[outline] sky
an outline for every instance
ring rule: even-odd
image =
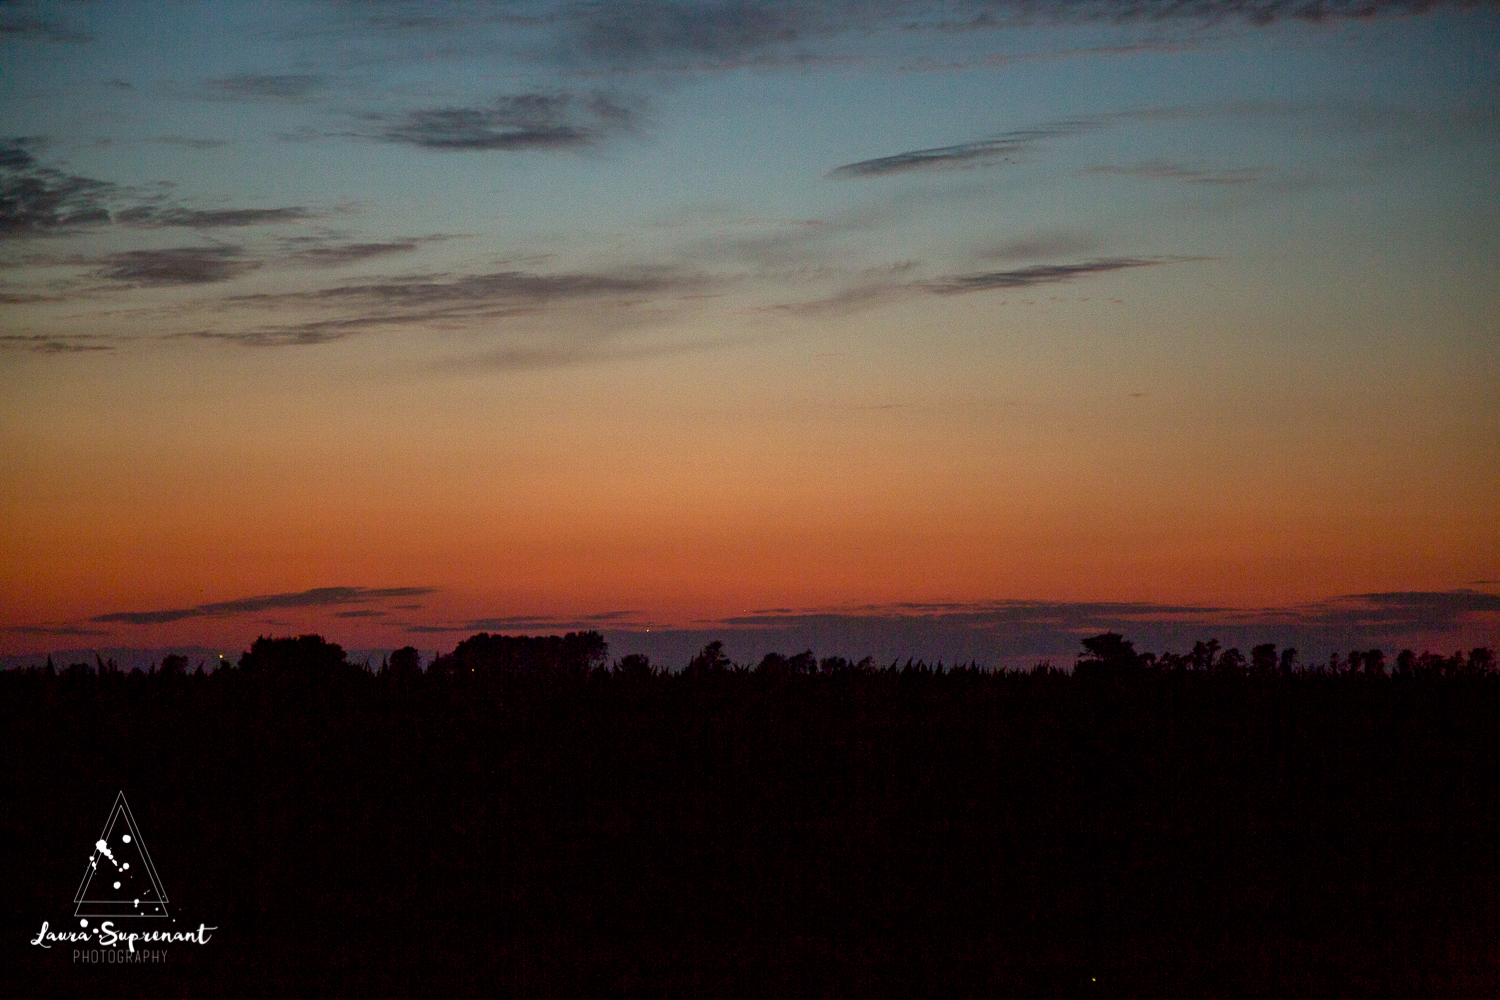
[[[0,3],[0,655],[25,658],[57,650],[243,649],[257,636],[318,632],[350,649],[447,651],[472,632],[604,631],[614,654],[644,651],[674,666],[711,637],[740,659],[810,647],[825,655],[1068,662],[1082,637],[1112,628],[1157,651],[1208,638],[1332,649],[1500,646],[1500,3],[1399,0],[876,0],[675,2],[14,0]]]

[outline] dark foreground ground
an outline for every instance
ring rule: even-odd
[[[1170,671],[1123,678],[896,672],[789,677],[731,673],[705,677],[573,676],[265,678],[229,671],[215,677],[0,676],[5,890],[1,991],[9,996],[310,997],[797,996],[1500,997],[1500,677],[1244,676]],[[173,945],[163,966],[86,965],[28,943],[44,921],[67,928],[86,858],[118,791],[125,790],[181,927],[217,926],[208,946]]]

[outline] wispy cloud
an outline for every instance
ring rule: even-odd
[[[647,2],[627,0],[605,4],[576,4],[559,24],[572,48],[589,61],[616,67],[637,67],[671,61],[716,62],[741,58],[747,53],[784,45],[809,37],[827,36],[851,25],[848,5],[819,2],[794,3],[783,0],[739,0],[735,2]]]
[[[539,615],[520,615],[476,618],[445,624],[424,623],[408,625],[406,631],[421,634],[532,631],[573,631],[607,627],[627,622],[635,617],[635,613],[628,611],[611,611],[577,616]]]
[[[302,206],[268,208],[230,209],[213,209],[209,210],[142,205],[116,212],[115,221],[140,227],[229,228],[297,222],[317,218],[319,214]]]
[[[618,0],[610,3],[573,3],[563,5],[551,22],[556,49],[574,63],[609,72],[713,69],[782,60],[812,61],[827,57],[829,47],[839,40],[855,40],[883,32],[976,32],[1040,24],[1180,25],[1197,27],[1237,22],[1259,27],[1287,20],[1319,22],[1421,14],[1441,8],[1477,6],[1475,0],[1179,0],[955,0],[682,0],[675,2]],[[1146,42],[1077,50],[1078,54],[1121,54],[1161,43]]]
[[[644,651],[678,664],[709,639],[723,639],[734,657],[751,661],[770,650],[791,651],[811,648],[821,653],[905,660],[909,656],[957,663],[974,660],[993,666],[1050,657],[1061,666],[1070,663],[1084,637],[1112,630],[1132,639],[1141,651],[1187,651],[1195,641],[1215,638],[1244,650],[1266,641],[1299,648],[1306,663],[1339,649],[1410,646],[1420,650],[1435,642],[1494,644],[1500,625],[1500,595],[1462,590],[1349,595],[1301,605],[1243,609],[1210,604],[1166,604],[1150,602],[1074,602],[1026,600],[936,603],[911,602],[836,609],[768,609],[677,629],[615,628],[608,636],[617,653]]]
[[[1206,170],[1190,168],[1162,161],[1151,161],[1130,166],[1105,165],[1089,168],[1083,173],[1102,175],[1135,177],[1151,180],[1168,180],[1195,184],[1218,185],[1238,185],[1263,180],[1266,174],[1265,168],[1240,168],[1225,170]]]
[[[111,634],[109,630],[92,629],[84,627],[71,625],[17,625],[5,627],[5,631],[23,635],[52,636],[102,636]]]
[[[1207,259],[1178,257],[1162,258],[1117,257],[1063,264],[1041,264],[1009,269],[949,276],[922,283],[923,287],[935,293],[947,295],[999,289],[1010,289],[1069,281],[1077,278],[1126,269],[1160,266],[1164,264]]]
[[[295,101],[308,97],[324,89],[328,84],[327,78],[318,74],[263,74],[247,73],[221,78],[209,79],[206,83],[210,93],[215,97],[243,100]]]
[[[1106,0],[913,0],[888,7],[894,17],[905,19],[909,30],[974,31],[1043,23],[1085,24],[1101,22],[1116,24],[1183,22],[1205,24],[1240,21],[1256,27],[1288,20],[1316,23],[1339,20],[1366,20],[1377,17],[1415,15],[1442,8],[1475,6],[1472,0],[1260,0]]]
[[[136,612],[115,612],[94,617],[89,621],[97,623],[119,622],[138,625],[167,623],[184,619],[255,612],[276,608],[296,608],[323,607],[375,601],[384,599],[426,595],[437,591],[434,587],[369,588],[363,587],[327,587],[298,592],[259,596],[223,602],[203,604],[191,608]]]
[[[417,237],[379,242],[328,243],[314,238],[302,238],[286,241],[288,252],[284,259],[290,263],[314,267],[336,267],[380,257],[413,252],[424,245],[452,238],[451,236],[435,236]]]
[[[107,256],[97,274],[101,278],[135,287],[150,287],[205,284],[228,280],[257,269],[261,262],[246,258],[242,248],[230,246],[212,246],[124,251]]]
[[[214,229],[304,222],[322,217],[324,213],[303,206],[202,209],[172,204],[158,194],[143,197],[140,192],[105,181],[74,174],[55,167],[41,165],[33,151],[46,145],[43,140],[32,138],[0,139],[0,238],[55,235],[85,227],[115,223],[134,227]],[[200,145],[198,140],[179,140],[185,144]],[[180,142],[169,137],[149,141]]]
[[[80,353],[114,350],[114,345],[106,335],[88,334],[58,335],[34,334],[0,334],[0,349],[20,350],[48,354]]]
[[[1027,129],[1012,130],[991,138],[948,146],[909,151],[847,164],[831,169],[826,176],[836,179],[867,178],[907,172],[956,169],[1017,163],[1026,151],[1045,140],[1087,132],[1102,127],[1099,119],[1075,119]]]
[[[31,16],[18,13],[5,12],[0,14],[0,37],[24,38],[54,43],[73,44],[81,44],[94,41],[93,37],[85,32],[51,19]]]
[[[1015,239],[1007,240],[981,250],[978,256],[982,259],[1005,262],[1010,262],[1080,254],[1090,251],[1095,245],[1093,239],[1083,233],[1055,231],[1035,233]]]
[[[428,323],[466,319],[494,319],[531,313],[552,305],[605,301],[688,293],[702,289],[710,279],[662,268],[598,272],[544,273],[507,271],[450,278],[414,277],[340,285],[309,292],[233,296],[225,301],[232,306],[274,308],[290,305],[328,309],[336,314],[327,318],[234,331],[204,330],[191,335],[199,338],[227,340],[258,347],[319,344],[390,325]]]
[[[887,271],[875,280],[862,282],[821,299],[778,305],[770,308],[798,314],[816,315],[821,313],[858,311],[910,296],[923,294],[952,295],[1021,288],[1066,282],[1122,270],[1215,259],[1207,257],[1114,257],[1067,263],[1053,263],[913,280],[903,276],[914,266],[904,265]]]
[[[372,137],[384,141],[440,151],[509,151],[564,148],[588,145],[604,137],[630,128],[636,122],[637,112],[602,93],[581,96],[562,93],[531,93],[505,96],[481,107],[454,107],[414,110],[398,115],[372,115],[367,118],[381,126]]]
[[[197,150],[204,150],[221,147],[227,144],[223,140],[195,138],[171,135],[150,137],[144,141],[152,144],[178,147]]]
[[[77,227],[108,222],[111,218],[105,204],[117,189],[113,184],[40,165],[30,150],[41,144],[35,139],[13,138],[0,141],[0,238],[49,234]]]

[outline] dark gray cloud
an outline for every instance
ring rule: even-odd
[[[703,0],[680,2],[618,0],[608,3],[574,3],[563,7],[555,22],[558,45],[576,61],[609,69],[693,69],[733,66],[779,58],[816,59],[839,36],[860,37],[884,30],[923,31],[978,31],[1037,24],[1185,25],[1191,27],[1233,22],[1262,26],[1285,20],[1316,22],[1420,14],[1437,9],[1494,6],[1492,0]]]
[[[301,206],[272,208],[204,210],[179,207],[164,207],[141,205],[119,211],[114,217],[117,222],[141,227],[228,228],[296,222],[317,218],[319,214]]]
[[[632,127],[637,117],[636,111],[603,94],[587,95],[532,93],[501,97],[483,107],[456,107],[415,110],[398,116],[376,115],[369,118],[383,126],[371,137],[390,142],[443,151],[510,151],[583,146]]]
[[[88,43],[94,40],[89,34],[54,20],[10,12],[0,12],[0,37],[24,38],[55,43],[72,44]]]
[[[0,349],[24,350],[37,353],[52,354],[92,352],[114,350],[114,345],[107,336],[91,334],[57,335],[33,334],[2,334],[0,338]]]
[[[783,2],[779,0],[728,0],[724,2],[624,2],[576,4],[561,24],[572,47],[587,60],[624,68],[670,60],[714,63],[739,59],[747,54],[830,34],[855,26],[849,5],[820,2]],[[876,18],[890,5],[870,3],[871,12]]]
[[[319,218],[324,214],[302,206],[259,208],[198,209],[167,203],[160,195],[142,199],[139,193],[109,182],[74,174],[40,163],[32,151],[45,145],[40,139],[14,138],[0,141],[0,238],[50,235],[74,230],[80,227],[112,223],[151,228],[171,227],[203,229],[294,223]],[[110,205],[127,204],[112,213]],[[179,140],[184,143],[198,144],[196,140]],[[156,141],[178,141],[167,137]]]
[[[193,339],[225,341],[251,347],[309,346],[334,342],[384,326],[394,325],[404,320],[391,316],[362,316],[336,320],[313,321],[291,324],[270,325],[250,330],[236,331],[200,330],[184,335]]]
[[[941,147],[909,151],[847,164],[831,169],[826,176],[836,179],[866,178],[906,172],[939,170],[1011,164],[1018,162],[1026,151],[1045,140],[1087,132],[1101,127],[1102,121],[1098,119],[1077,119],[1026,129],[1008,131],[992,138]]]
[[[246,73],[223,78],[209,79],[207,85],[211,93],[220,97],[245,100],[298,100],[309,96],[325,88],[328,82],[324,76],[316,74],[260,74]]]
[[[1360,627],[1378,635],[1400,634],[1412,631],[1442,632],[1454,629],[1474,613],[1500,612],[1500,596],[1466,588],[1450,591],[1417,591],[1373,593],[1348,596],[1297,610],[1299,620],[1308,624]]]
[[[52,636],[101,636],[111,634],[109,630],[92,629],[80,626],[66,625],[47,626],[43,625],[18,625],[5,627],[5,631],[23,635]]]
[[[384,616],[388,613],[383,610],[360,609],[358,610],[335,612],[333,617],[342,618],[363,618],[380,617]]]
[[[174,146],[197,150],[203,150],[221,147],[227,144],[222,140],[194,138],[170,135],[147,138],[145,141],[152,144]]]
[[[627,611],[611,611],[581,616],[523,615],[477,618],[450,624],[414,624],[406,626],[408,632],[422,634],[530,631],[535,632],[561,632],[603,628],[613,623],[619,623],[634,617],[634,613]]]
[[[245,258],[243,248],[225,246],[124,251],[108,255],[97,273],[99,277],[135,287],[150,287],[203,284],[228,280],[257,269],[261,262]]]
[[[93,617],[90,621],[97,623],[119,622],[129,624],[159,624],[192,618],[256,612],[274,608],[294,608],[323,607],[374,601],[390,598],[421,596],[435,592],[437,588],[429,587],[369,588],[363,587],[327,587],[298,592],[259,596],[231,601],[203,604],[191,608],[138,612],[118,612]]]
[[[1090,168],[1084,173],[1115,176],[1126,176],[1157,180],[1171,180],[1185,183],[1215,185],[1237,185],[1263,180],[1267,172],[1262,168],[1239,168],[1219,171],[1194,169],[1162,161],[1151,161],[1130,166],[1119,166],[1107,165]]]
[[[1122,633],[1144,652],[1186,652],[1196,641],[1214,638],[1245,651],[1265,641],[1300,649],[1303,662],[1322,661],[1331,651],[1355,648],[1428,648],[1429,643],[1494,646],[1500,634],[1500,596],[1462,589],[1451,591],[1351,595],[1305,605],[1274,608],[1240,609],[1208,604],[1171,605],[1148,602],[1065,602],[1009,600],[967,603],[907,603],[827,611],[812,609],[770,609],[680,629],[619,628],[606,633],[614,655],[643,651],[663,663],[679,667],[709,639],[722,639],[734,660],[753,664],[767,651],[795,652],[810,648],[823,655],[874,656],[881,664],[910,657],[950,663],[976,661],[989,666],[1024,665],[1046,657],[1058,666],[1070,665],[1084,637],[1107,631]]]
[[[216,339],[263,347],[320,344],[391,325],[512,317],[535,312],[550,305],[625,300],[701,290],[707,278],[658,268],[612,272],[547,274],[507,271],[445,279],[430,277],[397,278],[337,286],[309,292],[241,295],[226,300],[230,305],[271,308],[289,305],[325,308],[338,314],[325,319],[264,326],[244,331],[199,331],[189,335],[201,339]]]
[[[584,627],[594,624],[619,621],[631,618],[634,613],[629,611],[611,611],[580,616],[504,616],[472,619],[464,623],[462,627],[477,630],[488,630],[514,628],[523,626],[539,628]]]
[[[1093,250],[1094,240],[1085,234],[1065,232],[1043,232],[1005,241],[982,250],[978,255],[981,259],[1008,262],[1081,254]]]
[[[110,216],[105,204],[117,191],[113,184],[40,165],[30,150],[42,144],[36,139],[13,138],[0,141],[0,238],[48,234],[82,226],[109,222]]]
[[[425,244],[451,238],[444,236],[417,237],[381,242],[344,243],[325,243],[312,239],[289,241],[286,261],[300,265],[318,267],[335,267],[379,257],[413,252]]]
[[[856,311],[919,294],[954,295],[995,290],[1014,289],[1065,282],[1120,270],[1213,259],[1204,257],[1116,257],[1069,263],[1041,264],[1015,268],[945,276],[931,279],[912,280],[903,276],[912,269],[911,265],[902,265],[887,271],[876,280],[864,282],[821,299],[768,307],[799,314],[811,315]]]
[[[1126,269],[1159,266],[1163,264],[1202,258],[1152,258],[1116,257],[1064,264],[1041,264],[1016,268],[944,277],[923,283],[923,287],[938,294],[956,294],[997,289],[1023,288],[1035,285],[1065,282],[1076,278]]]

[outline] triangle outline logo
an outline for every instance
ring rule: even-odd
[[[99,838],[95,843],[75,898],[75,917],[123,917],[166,918],[168,899],[122,789],[118,794]],[[108,878],[111,868],[119,880]],[[96,886],[95,876],[103,875]]]

